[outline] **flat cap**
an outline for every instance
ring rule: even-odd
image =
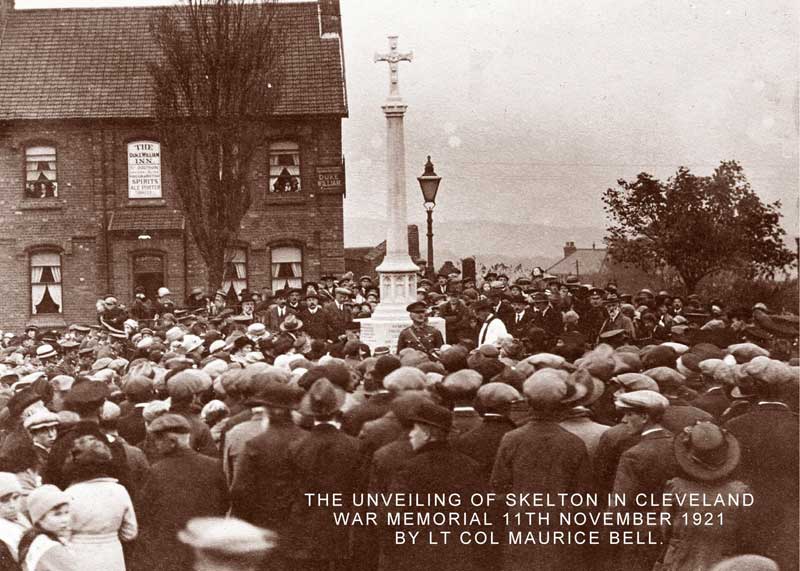
[[[546,368],[557,369],[561,367],[566,361],[564,357],[549,353],[538,353],[531,356],[524,360],[538,369],[536,370]]]
[[[402,366],[390,372],[390,373],[383,378],[383,385],[385,389],[394,392],[413,390],[422,390],[425,386],[425,376],[423,372],[416,367]]]
[[[45,408],[38,410],[31,415],[24,419],[23,424],[24,428],[30,431],[36,430],[49,427],[58,426],[60,422],[58,415]]]
[[[346,398],[346,394],[344,390],[337,386],[331,383],[328,379],[323,377],[316,380],[302,399],[300,406],[300,412],[307,416],[329,416],[340,410],[344,403]]]
[[[91,404],[95,403],[99,404],[110,396],[110,392],[106,383],[86,380],[81,381],[76,381],[67,395],[65,401],[70,404]]]
[[[191,432],[191,428],[187,419],[180,415],[168,413],[157,417],[147,426],[147,431],[151,433],[158,433],[171,432],[183,434],[187,434]]]
[[[452,426],[453,415],[451,411],[444,407],[430,402],[422,402],[417,405],[409,416],[409,420],[417,423],[436,427],[446,431],[450,430]]]
[[[648,369],[663,366],[674,366],[678,355],[676,351],[671,346],[663,345],[650,346],[643,348],[640,354],[640,357],[643,368]]]
[[[650,390],[656,392],[660,392],[658,383],[652,377],[639,373],[624,373],[616,376],[614,379],[621,385],[623,392],[632,392],[642,390]]]
[[[201,551],[205,551],[227,558],[264,553],[274,548],[277,543],[277,536],[274,532],[259,528],[236,518],[194,518],[187,523],[186,528],[178,532],[178,539],[183,543]]]
[[[622,393],[615,396],[615,405],[618,409],[643,411],[650,413],[663,413],[669,405],[669,400],[662,395],[656,392],[648,390],[640,390],[627,393]]]
[[[543,369],[536,372],[523,383],[523,392],[527,399],[530,406],[535,409],[548,408],[552,408],[560,404],[567,395],[568,391],[567,381],[568,375],[565,371],[553,369]]]
[[[769,353],[767,350],[753,343],[742,343],[731,345],[727,348],[729,354],[733,355],[737,362],[741,364],[746,363],[756,357],[763,356],[768,357]]]
[[[464,369],[447,375],[442,382],[442,387],[453,396],[466,396],[472,394],[480,388],[483,381],[482,375],[477,371],[470,369]]]
[[[664,393],[669,391],[673,391],[679,388],[685,384],[685,377],[676,370],[669,367],[662,366],[646,370],[643,374],[653,379],[659,386],[660,392]]]
[[[477,392],[475,399],[475,404],[476,410],[489,412],[490,411],[498,411],[506,409],[513,403],[521,400],[522,396],[515,388],[508,384],[500,382],[490,382],[480,387]]]

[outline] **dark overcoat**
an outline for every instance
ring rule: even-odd
[[[177,540],[177,534],[190,519],[197,517],[223,517],[228,509],[227,485],[220,461],[190,450],[181,450],[164,458],[152,465],[141,493],[140,510],[138,514],[140,529],[140,539],[136,555],[137,571],[184,571],[192,567],[192,552]]]
[[[358,436],[364,424],[365,423],[380,418],[389,412],[391,403],[395,395],[388,392],[380,392],[372,395],[366,401],[355,406],[344,414],[341,429],[352,436]]]
[[[297,484],[298,493],[289,515],[289,557],[298,560],[325,561],[339,561],[349,559],[351,555],[351,530],[348,526],[336,525],[332,513],[335,508],[311,506],[303,494],[342,494],[345,505],[335,511],[349,512],[349,502],[354,492],[360,489],[362,480],[363,458],[359,450],[358,440],[342,432],[332,424],[324,423],[315,426],[303,437],[291,443],[289,450],[289,476]]]
[[[621,511],[630,510],[630,506],[636,506],[635,497],[639,494],[654,494],[659,497],[664,491],[667,482],[679,473],[673,450],[673,434],[664,428],[659,428],[651,432],[645,431],[639,443],[625,451],[621,456],[614,484],[613,492],[627,496],[627,507],[618,507]],[[616,557],[615,567],[629,571],[651,571],[664,550],[662,545],[631,545],[622,545]],[[658,512],[661,508],[657,506],[636,507],[637,510]],[[653,531],[652,528],[635,529],[631,528],[625,531]]]
[[[485,416],[479,425],[454,439],[453,445],[455,449],[471,458],[478,463],[483,481],[488,485],[494,464],[496,455],[503,437],[507,432],[516,429],[516,425],[505,416]]]
[[[247,442],[244,451],[237,460],[236,474],[231,489],[232,514],[259,527],[273,530],[281,534],[285,534],[287,517],[298,495],[297,484],[293,479],[289,449],[292,443],[306,436],[306,432],[289,420],[272,418],[267,430]]]
[[[750,411],[732,419],[724,425],[739,441],[741,448],[741,458],[738,477],[749,485],[754,496],[753,523],[751,529],[752,545],[751,549],[775,560],[782,571],[797,571],[800,557],[798,553],[798,449],[798,416],[781,403],[760,403],[751,407]]]
[[[430,494],[459,494],[462,506],[434,507],[419,507],[411,510],[418,513],[451,512],[471,512],[469,500],[472,494],[484,490],[479,465],[470,458],[453,449],[446,440],[426,444],[409,459],[390,484],[390,491],[399,494],[421,494],[423,498]],[[419,537],[416,544],[391,545],[382,556],[380,570],[385,571],[419,571],[423,570],[452,571],[478,571],[482,568],[480,564],[480,546],[464,545],[459,540],[459,534],[466,529],[479,529],[460,525],[448,525],[438,526],[432,525],[403,526],[406,531],[419,532]],[[446,545],[439,534],[443,531],[450,531],[450,537]],[[435,544],[429,540],[429,534],[434,534]]]
[[[536,493],[553,495],[561,493],[584,493],[592,488],[591,464],[587,448],[582,440],[561,427],[555,419],[534,417],[528,424],[507,433],[501,441],[491,477],[491,487],[501,498],[508,494]],[[581,546],[569,545],[505,545],[503,567],[507,571],[527,571],[534,565],[538,571],[559,571],[567,569],[584,569],[584,550]],[[541,527],[543,531],[569,531],[559,524],[558,513],[564,509],[550,507],[533,510],[550,515],[549,526]],[[508,528],[510,533],[520,532],[524,535],[532,529],[524,518],[517,524],[513,522]],[[515,505],[507,510],[512,515],[532,511],[530,507]]]

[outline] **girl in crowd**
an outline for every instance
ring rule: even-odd
[[[33,526],[22,537],[19,544],[19,556],[23,571],[79,571],[78,563],[72,551],[67,547],[66,539],[69,535],[70,527],[69,496],[53,485],[45,485],[31,492],[28,498],[28,508]]]

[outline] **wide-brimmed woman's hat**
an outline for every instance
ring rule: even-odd
[[[725,430],[708,421],[701,421],[690,427],[686,427],[682,433],[676,436],[674,443],[675,457],[682,470],[691,478],[704,481],[713,481],[722,479],[731,474],[739,464],[741,453],[740,446],[736,438]]]

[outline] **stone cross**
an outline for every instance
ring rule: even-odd
[[[374,62],[385,61],[389,63],[390,73],[390,96],[399,97],[398,74],[398,63],[401,61],[411,61],[413,57],[413,52],[401,53],[397,51],[398,36],[388,36],[390,52],[386,54],[380,54],[376,53],[374,57]]]

